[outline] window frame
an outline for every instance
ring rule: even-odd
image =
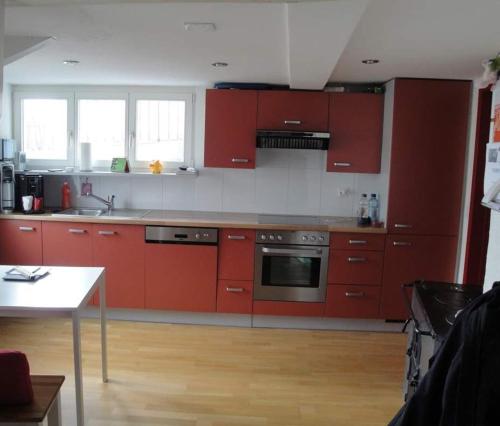
[[[14,136],[20,151],[24,151],[23,134],[23,111],[22,104],[25,99],[63,99],[67,101],[67,160],[45,159],[27,159],[27,168],[54,167],[74,166],[75,162],[75,98],[74,93],[70,91],[42,90],[34,90],[32,91],[16,91],[13,96],[14,108]]]
[[[176,101],[177,100],[184,101],[186,106],[185,112],[184,147],[184,162],[161,161],[166,169],[176,169],[180,166],[187,165],[192,165],[193,161],[193,147],[194,143],[193,138],[193,105],[195,97],[194,93],[178,92],[142,92],[138,91],[130,93],[129,106],[129,155],[128,157],[131,167],[135,169],[148,169],[149,161],[140,161],[136,160],[136,132],[137,110],[137,101],[144,100]]]
[[[125,100],[125,113],[124,134],[125,138],[124,143],[124,152],[125,158],[128,158],[130,142],[129,121],[129,94],[125,92],[108,92],[104,90],[102,91],[76,91],[75,96],[75,109],[74,113],[75,129],[75,135],[74,139],[75,149],[75,154],[74,163],[75,167],[80,164],[79,133],[79,100]],[[104,169],[110,169],[112,158],[108,160],[96,160],[92,159],[92,167]]]

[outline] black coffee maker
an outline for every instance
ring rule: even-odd
[[[43,196],[44,198],[44,182],[43,175],[35,174],[16,174],[16,201],[15,205],[17,211],[21,211],[25,213],[42,213],[44,209]],[[33,196],[32,210],[25,212],[23,208],[22,196]]]

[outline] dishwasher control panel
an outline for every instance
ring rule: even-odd
[[[200,244],[207,244],[216,245],[218,242],[218,229],[214,228],[175,227],[163,226],[145,226],[145,239],[146,243],[162,243],[166,244],[171,243]]]

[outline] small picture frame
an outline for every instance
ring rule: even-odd
[[[130,171],[129,168],[128,160],[126,158],[116,157],[112,159],[111,168],[111,172],[122,173],[127,173]]]

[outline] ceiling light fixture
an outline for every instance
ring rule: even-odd
[[[63,63],[65,65],[70,65],[72,66],[77,65],[81,62],[77,60],[67,59],[68,60],[64,60]]]
[[[227,67],[228,65],[228,63],[224,62],[215,62],[211,64],[213,67],[220,68]]]
[[[206,22],[185,22],[184,24],[184,28],[186,31],[199,32],[211,32],[216,31],[216,26],[214,23]]]
[[[376,59],[367,59],[360,61],[364,64],[368,64],[369,65],[376,64],[380,62],[380,60]]]

